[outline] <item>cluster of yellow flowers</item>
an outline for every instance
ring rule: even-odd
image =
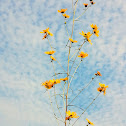
[[[50,31],[49,33],[49,28],[46,29],[42,31],[40,31],[40,33],[44,33],[45,35],[44,34],[43,39],[47,38],[48,35],[53,36],[53,35]]]
[[[61,14],[65,17],[63,18],[69,18],[70,16],[65,13],[67,10],[67,8],[65,9],[58,10],[59,13],[63,13]]]
[[[98,38],[99,34],[99,31],[97,25],[91,24],[91,28],[93,29],[93,33],[92,34],[90,32],[84,33],[84,31],[81,32],[83,33],[79,33],[92,45],[91,40],[89,39],[92,35],[93,34],[95,34]],[[82,50],[80,53],[80,55],[78,55],[78,57],[83,58],[87,57],[88,55],[88,54],[83,52]],[[73,38],[69,38],[69,41],[73,43],[77,43],[79,41],[75,40],[71,39]]]
[[[95,34],[98,38],[99,34],[99,31],[97,25],[91,24],[91,28],[93,29],[93,33],[91,34],[90,32],[84,33],[84,31],[81,32],[83,33],[79,33],[92,45],[90,38],[92,35],[93,34]]]
[[[76,112],[71,112],[69,109],[66,113],[67,117],[66,115],[66,120],[70,120],[72,118],[78,118],[80,116],[77,116]],[[87,117],[86,119],[88,123],[88,124],[93,125],[94,125],[93,122],[91,122]],[[87,126],[88,126],[88,125],[87,124]]]
[[[103,84],[99,82],[100,87],[98,88],[97,89],[98,92],[103,92],[105,96],[106,92],[106,88],[108,88],[108,84],[106,87],[105,84]],[[94,74],[97,76],[102,76],[102,75],[98,70],[97,73]]]
[[[50,55],[51,62],[53,61],[57,61],[56,60],[52,55],[57,51],[51,50],[46,52],[45,53],[45,54]]]
[[[65,78],[56,79],[50,80],[48,82],[48,80],[44,82],[41,83],[41,85],[48,89],[51,89],[55,84],[59,84],[61,81],[65,81],[69,79],[67,77]]]
[[[97,26],[93,24],[91,26],[93,30],[93,32],[98,38],[99,35],[99,31]]]

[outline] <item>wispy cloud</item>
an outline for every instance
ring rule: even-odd
[[[71,16],[70,19],[72,19],[72,1],[63,0],[65,1],[47,0],[49,1],[41,0],[33,1],[35,0],[17,1],[16,0],[4,1],[0,0],[0,5],[0,60],[0,108],[0,121],[2,126],[7,126],[11,125],[16,126],[24,125],[29,126],[37,126],[41,125],[46,126],[52,125],[57,125],[51,109],[48,97],[48,94],[42,86],[41,88],[41,82],[55,78],[51,76],[54,75],[53,69],[49,59],[43,52],[50,50],[50,48],[47,40],[42,40],[43,36],[38,32],[49,27],[54,36],[49,39],[56,52],[56,58],[63,66],[67,71],[67,56],[68,48],[65,46],[68,41],[68,37],[66,32],[62,15],[57,12],[58,9],[64,8],[68,8],[67,13]],[[75,105],[81,105],[81,107],[85,109],[86,107],[98,93],[96,90],[99,82],[109,85],[106,96],[101,95],[82,117],[82,119],[75,125],[86,125],[86,118],[88,118],[98,126],[112,125],[117,126],[124,126],[126,122],[125,118],[126,114],[125,106],[126,100],[125,101],[126,94],[125,92],[126,88],[125,83],[126,53],[125,34],[126,20],[125,16],[126,12],[124,0],[103,1],[97,0],[95,5],[90,8],[79,20],[75,22],[74,33],[74,39],[78,40],[78,44],[82,43],[83,37],[79,34],[82,30],[86,32],[91,31],[90,24],[94,24],[98,25],[100,32],[99,38],[95,37],[92,37],[92,47],[89,43],[85,43],[82,50],[88,53],[89,57],[85,58],[81,64],[71,84],[71,88],[74,90],[74,94],[77,94],[78,90],[88,83],[95,73],[99,70],[103,76],[95,79],[92,83],[75,101]],[[84,9],[82,1],[79,1],[77,8],[76,17],[78,17]],[[63,72],[58,63],[54,63],[54,67],[57,68],[55,72]],[[69,33],[70,34],[72,22],[68,20],[67,25]],[[81,110],[74,107],[69,108],[77,111],[78,114],[81,114]],[[60,92],[61,86],[56,84],[57,93]],[[73,47],[70,54],[73,54],[77,49]],[[74,97],[70,89],[70,100]],[[80,63],[78,58],[76,64]],[[58,101],[60,98],[58,95],[57,97]],[[62,78],[62,75],[58,76]],[[64,103],[60,102],[60,105]]]

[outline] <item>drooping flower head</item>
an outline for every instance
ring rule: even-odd
[[[67,8],[65,9],[58,10],[59,13],[65,13],[67,10]]]
[[[60,80],[64,81],[68,80],[67,76],[66,78],[61,78]]]
[[[74,40],[71,38],[68,39],[73,43],[77,43],[79,41]]]
[[[70,120],[70,118],[78,118],[80,116],[77,116],[76,112],[71,112],[70,110],[66,112],[67,118],[66,116],[66,120]]]
[[[51,55],[55,53],[57,51],[52,50],[50,51],[45,52],[45,54]]]
[[[70,16],[66,14],[62,14],[65,18],[69,18]]]
[[[88,123],[88,124],[93,125],[94,125],[90,120],[86,118],[86,119]]]
[[[52,56],[50,56],[51,60],[52,61],[50,62],[55,61],[57,60]]]
[[[83,58],[87,57],[88,55],[88,54],[83,52],[82,50],[80,53],[80,55],[78,55],[78,57]]]
[[[47,38],[47,32],[43,37],[43,39]]]
[[[98,70],[97,73],[94,74],[97,76],[102,76],[102,75]]]
[[[106,93],[106,88],[108,88],[108,84],[106,87],[105,84],[102,84],[99,82],[100,87],[96,89],[98,90],[96,91],[103,92],[105,96]]]
[[[89,4],[83,3],[83,4],[86,8],[88,5]]]

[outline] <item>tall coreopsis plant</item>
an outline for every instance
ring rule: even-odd
[[[91,79],[91,81],[83,87],[82,88],[77,94],[73,93],[72,98],[69,95],[70,90],[72,90],[72,92],[74,92],[71,85],[75,75],[81,63],[88,57],[90,57],[87,51],[86,53],[84,49],[83,51],[83,46],[85,43],[93,45],[91,41],[92,36],[96,36],[99,37],[99,32],[98,28],[96,24],[92,24],[89,26],[91,26],[90,30],[86,34],[85,31],[79,31],[81,32],[77,34],[80,35],[83,39],[82,43],[78,48],[77,44],[79,41],[73,36],[74,26],[77,20],[78,20],[84,15],[87,10],[95,4],[96,3],[92,0],[91,0],[87,3],[82,3],[82,6],[84,6],[84,10],[76,19],[75,17],[76,13],[77,5],[79,1],[77,0],[75,2],[72,0],[72,3],[73,13],[70,15],[67,14],[67,8],[57,10],[59,14],[60,12],[62,17],[63,15],[65,28],[68,36],[67,40],[68,40],[65,44],[68,48],[68,53],[67,68],[64,67],[58,60],[55,55],[56,54],[56,50],[52,47],[52,44],[50,40],[53,35],[54,34],[49,31],[49,27],[46,29],[39,32],[43,35],[43,41],[48,41],[51,50],[47,50],[45,53],[49,58],[52,65],[54,71],[54,75],[52,79],[51,77],[50,80],[45,80],[41,83],[44,88],[46,88],[47,93],[48,92],[50,104],[54,114],[54,116],[57,122],[57,125],[61,126],[62,125],[69,126],[67,125],[72,126],[76,125],[76,123],[82,116],[90,107],[102,92],[105,96],[106,92],[107,87],[108,89],[108,84],[106,87],[105,84],[99,83],[100,88],[99,86],[96,90],[96,93],[98,90],[98,94],[96,96],[87,107],[83,108],[83,107],[78,105],[72,104],[79,96],[83,91],[88,88],[96,77],[99,77],[103,75],[98,71],[94,75]],[[56,72],[56,68],[54,66],[55,62],[57,62],[61,68],[64,72],[63,74],[62,72],[58,73]],[[68,31],[67,22],[72,19],[69,17],[73,17],[72,20],[72,25],[71,34],[70,36],[70,31]],[[90,121],[90,120],[86,118],[88,124],[85,126],[94,125],[94,123]],[[80,61],[76,68],[74,66],[75,62],[78,58]],[[71,54],[71,48],[75,48],[75,45],[78,49],[74,51],[74,55],[72,52]],[[56,88],[59,84],[61,89],[61,90],[56,89]],[[50,90],[54,90],[53,94],[50,95]],[[63,102],[60,105],[59,99]],[[74,110],[72,109],[73,105],[76,109]],[[59,96],[61,97],[57,99],[58,95]],[[81,113],[77,112],[81,110]],[[60,79],[59,75],[62,76]],[[69,61],[73,60],[73,62]],[[73,74],[72,72],[73,69]]]

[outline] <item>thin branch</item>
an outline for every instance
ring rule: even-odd
[[[74,106],[84,111],[84,109],[75,105],[67,105],[70,106]]]
[[[68,74],[66,73],[57,73],[55,74],[51,77],[56,76],[60,74]]]
[[[65,18],[64,19],[65,21],[64,25],[65,23],[65,28],[67,32],[68,37],[70,38],[69,33],[67,27]]]
[[[96,76],[85,86],[84,86],[74,98],[68,105],[70,105],[79,95],[85,88],[89,86]]]
[[[64,71],[66,73],[67,73],[65,69],[64,69],[60,63],[60,62],[57,61],[59,60],[56,60],[57,62]]]
[[[52,51],[53,48],[48,38],[47,39],[49,44],[51,48]]]
[[[82,59],[76,68],[73,74],[69,84],[68,91],[70,86],[70,85],[75,74],[80,65],[80,64],[82,61]]]
[[[95,98],[94,100],[93,98],[93,100],[88,106],[81,114],[73,124],[72,126],[77,122],[80,118],[86,111],[93,103],[98,97],[100,94],[100,92]]]
[[[68,85],[67,89],[66,102],[66,106],[65,119],[65,126],[66,126],[66,119],[67,105],[67,100],[68,96],[69,84],[69,63],[70,51],[71,47],[71,43],[70,41],[69,49],[68,58],[68,62],[67,75],[68,81],[67,79]],[[78,1],[78,0],[77,1],[75,7],[73,18],[72,32],[71,37],[72,38],[74,27],[74,21],[76,9]]]
[[[75,21],[85,14],[85,13],[88,9],[90,6],[91,8],[91,5],[87,7],[87,8],[80,16],[75,19]]]
[[[54,91],[55,99],[57,107],[58,110],[63,120],[63,117],[59,109],[58,103],[57,102],[55,89],[55,84],[54,87]],[[52,61],[53,70],[54,68],[54,72],[55,74],[55,69]]]
[[[66,71],[65,70],[62,66],[60,62],[56,59],[57,62],[64,71],[65,73]],[[53,48],[48,38],[47,39],[51,48],[52,51]],[[55,59],[55,56],[54,57]]]
[[[58,126],[59,126],[59,124],[58,120],[54,111],[54,109],[52,105],[51,97],[50,96],[49,92],[48,90],[48,95],[50,100],[50,104],[53,111],[54,116],[58,124]]]
[[[71,67],[70,71],[70,73],[72,69],[77,57],[79,53],[79,52],[86,41],[85,42],[85,38],[84,41],[78,49],[77,55],[76,56]],[[75,54],[74,53],[74,55],[75,55]]]
[[[63,98],[64,108],[65,111],[65,98],[64,100],[65,89],[66,81],[64,84],[63,94]]]

